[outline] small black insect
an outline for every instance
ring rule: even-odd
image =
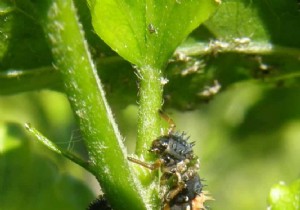
[[[103,195],[101,196],[100,196],[90,204],[87,210],[113,210],[112,208],[105,197]]]
[[[137,159],[128,156],[129,160],[152,170],[160,168],[162,175],[160,180],[162,187],[163,201],[162,210],[198,210],[205,209],[204,204],[205,201],[211,198],[207,197],[202,190],[203,186],[200,178],[198,174],[199,166],[199,161],[198,157],[194,155],[193,150],[194,142],[189,143],[184,133],[180,134],[174,131],[175,125],[172,119],[160,111],[159,113],[163,119],[165,119],[170,125],[168,133],[159,137],[153,141],[149,152],[156,154],[159,158],[152,164],[146,163]]]

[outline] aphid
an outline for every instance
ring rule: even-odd
[[[156,154],[159,158],[152,164],[146,163],[137,159],[130,157],[127,158],[133,162],[143,166],[151,170],[160,169],[162,173],[160,181],[162,188],[163,201],[162,210],[196,210],[205,209],[204,202],[210,198],[205,196],[202,190],[203,186],[200,178],[197,172],[199,169],[199,162],[198,157],[194,155],[193,150],[194,142],[189,143],[184,133],[180,134],[174,131],[175,127],[173,120],[160,111],[161,117],[167,121],[170,125],[168,133],[159,137],[153,141],[149,152]]]
[[[262,57],[260,56],[255,56],[252,58],[256,63],[257,61],[258,66],[257,67],[254,71],[254,77],[256,78],[265,79],[275,74],[276,72],[273,66],[268,64],[264,62]]]
[[[250,44],[251,40],[249,37],[243,37],[241,38],[237,38],[233,39],[233,43],[237,45],[237,47],[249,46],[248,45]]]
[[[150,34],[157,34],[157,30],[151,22],[149,25],[148,23],[148,30]]]
[[[207,99],[211,98],[217,94],[218,94],[221,89],[222,86],[221,85],[218,80],[214,80],[214,84],[211,86],[207,86],[199,93],[197,95],[203,98],[207,98]]]
[[[201,72],[199,71],[205,67],[205,64],[203,60],[200,61],[200,60],[193,59],[186,63],[186,68],[181,71],[181,75],[184,76],[186,76],[194,73]]]
[[[218,40],[214,40],[210,41],[210,42],[208,46],[205,50],[208,52],[210,52],[215,56],[220,52],[227,51],[225,50],[230,48],[230,43],[224,41]]]

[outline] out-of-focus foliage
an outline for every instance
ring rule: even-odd
[[[191,136],[191,141],[196,141],[196,149],[201,161],[200,174],[207,185],[206,189],[211,193],[216,200],[208,204],[212,209],[221,209],[225,207],[229,209],[266,209],[267,203],[267,196],[272,185],[280,180],[293,180],[299,176],[299,157],[300,147],[299,140],[300,136],[299,95],[299,88],[279,88],[275,89],[256,82],[241,82],[229,87],[226,91],[218,95],[211,101],[208,104],[202,105],[199,111],[183,114],[175,118],[178,129],[188,132]]]
[[[26,137],[25,131],[20,124],[4,124],[2,121],[0,129],[0,188],[0,209],[15,210],[22,209],[26,210],[39,209],[76,209],[81,210],[85,208],[93,198],[92,192],[78,179],[71,176],[64,172],[60,171],[57,162],[52,160],[44,154],[39,154],[44,150],[39,146],[39,152],[34,148],[35,144]]]
[[[300,207],[300,180],[297,180],[290,185],[288,186],[283,182],[281,182],[272,187],[270,192],[269,199],[270,209],[275,210],[298,210]]]

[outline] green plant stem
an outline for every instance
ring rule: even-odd
[[[150,147],[153,140],[157,138],[160,134],[160,120],[158,112],[162,106],[162,96],[161,71],[158,69],[154,69],[149,67],[145,67],[138,70],[139,79],[139,96],[138,129],[138,133],[136,149],[136,153],[138,156],[143,155],[146,160],[149,160],[151,156],[148,151]]]
[[[162,97],[161,70],[149,67],[145,67],[137,70],[137,74],[139,78],[139,100],[138,123],[138,131],[136,149],[136,153],[139,157],[143,157],[146,162],[153,161],[154,156],[149,153],[149,149],[153,140],[160,136],[160,118],[158,112],[162,106]],[[144,187],[147,195],[147,199],[151,200],[152,204],[152,209],[156,209],[160,208],[160,201],[157,190],[158,186],[152,184],[155,180],[158,185],[158,171],[152,171],[145,169],[150,173],[138,173],[139,179]]]
[[[231,41],[220,41],[216,40],[209,43],[205,42],[192,43],[192,45],[184,46],[180,46],[176,51],[176,53],[183,53],[190,56],[205,55],[209,54],[224,53],[237,53],[244,54],[265,55],[279,55],[290,56],[298,58],[300,55],[300,50],[296,48],[279,46],[268,43],[260,42],[253,41],[249,40],[249,43],[239,43],[233,40]]]
[[[27,91],[43,89],[44,88],[61,90],[61,80],[57,70],[56,72],[52,66],[48,66],[35,69],[18,69],[0,70],[0,95],[4,95]],[[296,59],[300,56],[300,50],[296,48],[278,46],[267,43],[261,43],[253,41],[247,45],[243,45],[237,46],[236,43],[228,42],[223,42],[227,47],[216,48],[216,45],[205,43],[195,43],[192,45],[186,46],[182,46],[177,49],[176,53],[183,53],[189,56],[194,56],[211,55],[215,53],[233,53],[255,55],[261,56],[266,55],[271,55],[290,56]],[[107,64],[122,62],[127,63],[118,56],[113,56],[111,57],[101,58],[97,64],[104,66]],[[299,72],[295,72],[293,73],[286,73],[282,76],[275,76],[270,79],[270,82],[278,80],[294,78],[299,78]],[[104,71],[108,71],[108,69],[104,69]]]
[[[137,74],[139,78],[139,100],[138,123],[138,131],[136,149],[136,155],[141,156],[147,161],[153,161],[153,155],[149,153],[149,149],[153,140],[160,136],[160,118],[158,112],[161,108],[162,104],[162,96],[161,71],[158,69],[154,69],[149,67],[145,67],[138,70]],[[139,174],[139,178],[144,186],[147,188],[149,194],[153,194],[154,190],[149,188],[149,186],[157,177],[157,171],[151,172],[149,169],[149,173],[143,173]]]
[[[45,1],[37,1],[37,10],[41,17],[43,28],[52,50],[56,68],[61,72],[63,81],[65,85],[65,89],[78,121],[88,150],[91,164],[93,168],[94,174],[100,183],[103,191],[111,204],[112,208],[120,210],[136,209],[140,210],[147,209],[129,166],[126,156],[126,152],[123,146],[122,140],[105,97],[104,91],[90,56],[81,26],[78,21],[75,9],[72,0],[49,0]]]
[[[62,84],[60,76],[58,72],[51,66],[44,67],[32,69],[10,69],[6,71],[0,71],[0,95],[5,95],[14,94],[19,92],[23,92],[36,90],[48,88],[46,89],[52,89],[61,90]]]

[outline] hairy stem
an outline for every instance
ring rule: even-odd
[[[176,51],[176,53],[183,53],[192,56],[203,55],[221,53],[237,53],[244,54],[267,55],[281,55],[290,56],[298,58],[300,55],[300,50],[296,48],[280,46],[268,43],[252,41],[249,39],[243,38],[245,39],[236,39],[229,41],[222,41],[214,40],[209,43],[205,42],[199,42],[192,45],[179,47]]]
[[[148,151],[153,140],[160,135],[160,124],[159,111],[162,105],[162,96],[161,71],[157,69],[153,69],[149,67],[141,68],[138,72],[139,77],[140,81],[139,88],[139,107],[138,130],[138,136],[136,150],[136,155],[144,155],[145,158],[149,160]]]
[[[42,22],[43,29],[50,44],[52,51],[56,68],[60,71],[65,87],[65,89],[78,121],[88,150],[91,164],[93,168],[94,174],[100,183],[102,188],[113,208],[119,210],[124,209],[147,209],[128,164],[126,152],[123,146],[122,140],[108,104],[106,100],[103,88],[92,60],[83,33],[82,28],[78,20],[72,0],[48,0],[46,1],[37,1],[37,10]]]
[[[160,118],[158,113],[161,108],[162,104],[162,97],[161,70],[148,67],[146,68],[141,68],[137,73],[139,77],[139,101],[138,124],[138,135],[136,147],[136,153],[140,158],[142,155],[145,161],[153,161],[153,156],[149,153],[149,149],[153,140],[157,138],[160,134]],[[158,175],[157,170],[153,171],[148,170],[150,173],[140,173],[139,178],[143,185],[147,190],[147,194],[151,194],[155,197],[156,196],[155,191],[156,191],[155,186],[151,185],[152,181],[157,180]],[[149,188],[150,185],[155,188]]]

